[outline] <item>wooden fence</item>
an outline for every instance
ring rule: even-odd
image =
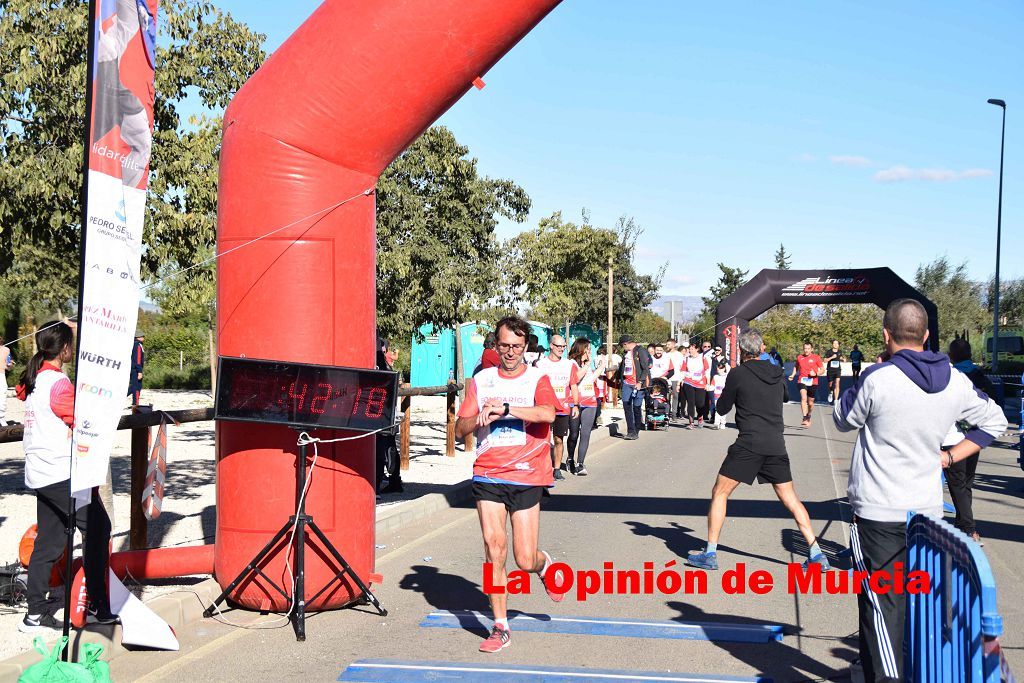
[[[143,512],[141,503],[147,471],[150,442],[150,427],[159,425],[162,420],[180,423],[190,423],[214,420],[214,407],[165,411],[159,410],[141,411],[121,417],[117,430],[131,429],[130,483],[131,511],[130,517],[129,546],[132,550],[148,548],[148,522]],[[402,470],[408,470],[411,429],[411,399],[416,396],[447,395],[446,422],[446,455],[454,458],[456,445],[455,434],[455,400],[463,385],[451,383],[446,385],[413,389],[404,383],[399,389],[402,417],[399,441]],[[0,443],[17,442],[23,439],[23,425],[0,427]],[[468,437],[465,446],[467,452],[473,448],[472,437]]]

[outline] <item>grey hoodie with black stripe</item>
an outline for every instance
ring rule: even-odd
[[[975,389],[965,374],[954,371],[946,355],[927,351],[900,350],[889,361],[874,365],[862,374],[855,385],[844,393],[834,409],[834,423],[840,431],[859,430],[853,451],[847,496],[855,514],[864,519],[886,522],[905,522],[909,510],[940,518],[943,514],[940,451],[944,438],[955,423],[964,421],[974,426],[964,436],[984,448],[1005,431],[1007,421],[1000,407]]]

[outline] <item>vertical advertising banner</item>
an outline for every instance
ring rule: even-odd
[[[138,317],[140,266],[147,182],[152,143],[157,0],[94,0],[90,5],[95,14],[91,64],[93,89],[88,122],[89,127],[85,221],[82,232],[83,257],[76,384],[75,424],[73,436],[71,488],[77,499],[87,502],[89,489],[105,482],[117,424],[126,401],[132,346]]]

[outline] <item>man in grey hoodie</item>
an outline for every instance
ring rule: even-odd
[[[941,519],[943,511],[940,470],[975,454],[1006,430],[1007,422],[1000,407],[976,390],[964,373],[954,372],[946,355],[924,350],[928,337],[928,317],[922,305],[911,299],[900,299],[888,305],[883,320],[883,334],[890,359],[867,369],[834,407],[834,423],[840,431],[860,430],[853,450],[847,495],[855,516],[851,531],[851,546],[857,570],[893,572],[894,563],[906,563],[906,523],[909,510]],[[906,597],[903,593],[876,594],[866,587],[858,596],[861,662],[866,681],[895,681],[903,679],[903,643]],[[963,421],[973,425],[961,442],[944,452],[940,448],[952,424]]]

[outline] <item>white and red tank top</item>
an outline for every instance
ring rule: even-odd
[[[589,368],[584,369],[577,363],[573,361],[574,368],[571,382],[578,387],[579,399],[579,407],[596,407],[598,398],[601,394],[600,388],[598,384],[598,374],[593,370]],[[571,393],[565,399],[571,401]]]
[[[579,366],[573,361],[564,357],[557,361],[552,360],[548,354],[537,360],[535,367],[543,372],[549,379],[555,395],[561,403],[556,409],[558,415],[569,415],[569,405],[570,388],[573,378],[573,370]]]
[[[703,355],[691,356],[687,355],[683,365],[683,382],[686,384],[696,388],[705,389],[709,379],[709,371],[710,367],[707,359]]]
[[[550,455],[550,425],[545,423],[531,423],[510,416],[476,429],[477,446],[472,479],[482,482],[526,486],[553,486],[553,473]],[[525,407],[549,405],[559,409],[561,405],[547,376],[537,368],[523,365],[510,376],[499,368],[486,368],[467,381],[466,397],[459,410],[459,417],[475,417],[489,399],[514,406]]]
[[[622,378],[624,383],[632,385],[636,385],[636,373],[634,363],[634,355],[632,350],[624,351],[623,360],[623,369]]]
[[[659,378],[664,377],[669,374],[669,370],[672,369],[671,359],[666,355],[664,354],[660,357],[652,356],[651,363],[651,378]]]

